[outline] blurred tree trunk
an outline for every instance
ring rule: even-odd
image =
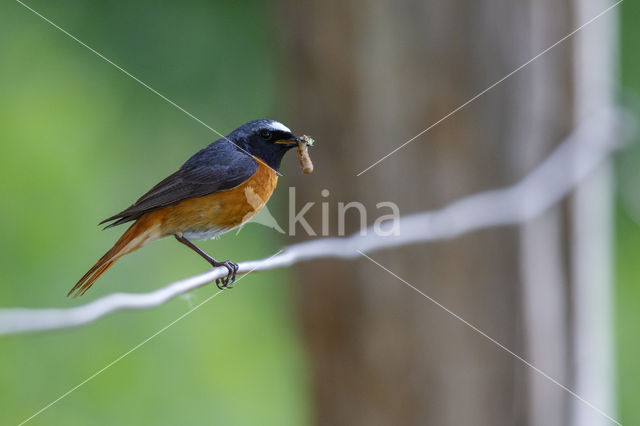
[[[571,1],[459,1],[408,0],[338,1],[282,0],[282,25],[289,57],[293,59],[289,69],[295,130],[312,134],[318,142],[312,153],[316,169],[311,178],[298,179],[297,205],[320,199],[320,190],[328,189],[331,234],[337,234],[337,203],[355,200],[367,204],[370,225],[378,214],[376,202],[395,201],[403,214],[439,207],[469,193],[510,184],[527,173],[572,129],[575,120],[573,43],[565,42],[360,177],[355,175],[577,27]],[[321,261],[300,266],[300,312],[313,375],[315,422],[320,425],[566,425],[571,421],[571,396],[364,258],[358,262]],[[563,383],[572,385],[572,340],[570,299],[571,257],[569,249],[572,215],[565,203],[522,229],[487,230],[446,242],[373,254],[377,261]],[[306,216],[315,230],[321,230],[321,209],[317,206]],[[347,217],[347,233],[358,229],[359,216],[353,211]]]

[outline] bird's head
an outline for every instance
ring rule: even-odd
[[[275,170],[279,169],[281,161],[285,153],[292,148],[297,147],[299,140],[288,127],[278,121],[265,119],[261,119],[246,123],[239,127],[228,135],[227,138],[243,150],[260,159]]]

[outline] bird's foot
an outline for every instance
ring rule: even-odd
[[[239,268],[238,264],[235,263],[229,260],[222,262],[216,262],[215,266],[217,267],[222,266],[226,267],[229,273],[224,277],[219,278],[215,281],[217,286],[221,291],[227,288],[231,288],[234,281],[235,281],[237,272]]]

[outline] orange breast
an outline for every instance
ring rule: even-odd
[[[275,171],[258,160],[258,169],[251,178],[236,187],[204,196],[185,200],[173,205],[148,213],[156,217],[149,218],[153,222],[159,222],[162,235],[183,234],[188,237],[190,233],[193,238],[210,238],[217,234],[225,232],[242,224],[249,220],[262,209],[271,196],[277,184],[278,177]]]

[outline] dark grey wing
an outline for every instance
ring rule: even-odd
[[[132,205],[121,212],[104,220],[100,224],[113,221],[107,228],[138,219],[145,213],[191,198],[203,196],[235,187],[247,180],[257,171],[258,163],[249,155],[240,151],[230,143],[225,141],[217,141],[201,150],[188,160],[180,169],[157,184]]]

